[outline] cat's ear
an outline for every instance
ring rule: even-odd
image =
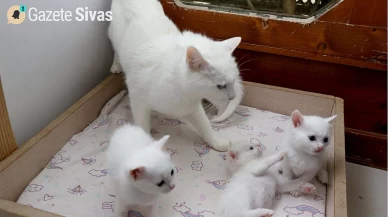
[[[163,148],[167,142],[170,136],[168,135],[166,135],[163,137],[158,141],[153,144],[157,147],[156,148],[160,149],[164,149]]]
[[[235,50],[240,43],[241,41],[241,37],[235,37],[233,38],[232,38],[225,40],[221,42],[222,46],[223,46],[231,53]]]
[[[328,121],[326,122],[331,123],[337,116],[338,115],[333,115],[335,116],[332,116],[328,118],[325,119],[325,121]]]
[[[145,172],[145,167],[141,166],[142,167],[138,167],[134,169],[133,168],[130,172],[130,175],[135,181],[139,179]]]
[[[297,110],[296,110],[292,112],[291,117],[294,127],[296,128],[302,125],[304,120],[303,117],[303,115]]]
[[[237,161],[237,154],[233,151],[229,150],[228,153],[228,154],[233,160]]]
[[[208,67],[208,62],[204,59],[200,53],[195,47],[191,46],[190,45],[187,49],[186,54],[186,62],[191,70],[194,71],[201,71]]]

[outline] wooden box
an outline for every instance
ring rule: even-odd
[[[26,187],[44,168],[50,160],[65,144],[73,135],[80,132],[99,115],[100,111],[108,100],[125,88],[124,80],[122,75],[111,75],[92,90],[17,150],[0,163],[0,217],[60,217],[58,215],[19,204],[15,202]],[[299,109],[303,114],[325,116],[338,115],[333,128],[333,144],[329,152],[330,156],[328,164],[329,172],[329,184],[327,188],[327,201],[325,213],[327,217],[347,217],[347,212],[344,134],[343,100],[337,97],[271,86],[248,82],[244,82],[245,88],[245,94],[242,104],[248,106],[283,114],[288,116],[295,108]],[[8,143],[4,142],[0,150],[0,156],[6,154]]]

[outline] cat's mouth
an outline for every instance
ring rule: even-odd
[[[211,119],[216,116],[218,115],[219,111],[219,109],[212,103],[208,100],[206,99],[202,99],[202,107],[204,108],[205,112],[209,119]]]

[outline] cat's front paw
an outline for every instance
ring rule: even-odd
[[[274,213],[273,210],[267,209],[263,209],[263,214],[260,215],[260,217],[272,217]]]
[[[328,183],[328,172],[325,170],[323,170],[321,171],[317,174],[318,181],[319,180],[321,183],[326,184]]]
[[[122,72],[122,68],[120,64],[121,63],[113,63],[111,67],[110,72],[114,74],[118,74]]]
[[[306,194],[312,194],[316,192],[316,188],[313,184],[307,183],[303,183],[299,188],[299,192]]]
[[[288,154],[286,152],[282,152],[278,154],[277,159],[278,161],[282,161],[285,157],[288,157],[286,155]]]
[[[290,194],[295,197],[298,197],[302,195],[303,193],[299,191],[291,191]]]
[[[223,139],[219,138],[215,140],[210,144],[209,145],[216,150],[219,151],[223,152],[228,150],[228,149],[230,145],[230,141],[225,139]]]

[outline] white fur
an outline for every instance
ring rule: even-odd
[[[320,181],[325,184],[328,182],[328,174],[326,168],[326,148],[330,143],[330,122],[334,120],[336,116],[328,118],[324,118],[316,116],[304,116],[297,110],[292,113],[289,129],[283,143],[282,148],[287,154],[288,158],[277,165],[271,168],[271,174],[278,174],[281,169],[284,174],[276,176],[279,187],[279,192],[282,193],[290,192],[293,196],[299,196],[303,193],[309,194],[314,193],[316,189],[315,186],[309,183],[316,175]],[[291,177],[284,177],[288,175],[282,170],[289,168],[292,170]],[[310,141],[309,136],[314,136],[316,141]],[[323,142],[325,138],[327,138],[327,142]]]
[[[129,90],[132,109],[134,115],[135,123],[143,128],[148,133],[150,129],[150,114],[152,109],[174,117],[187,119],[196,129],[206,142],[214,148],[221,151],[227,150],[229,141],[215,136],[210,123],[201,105],[201,100],[206,99],[216,106],[221,111],[225,112],[219,116],[223,120],[231,115],[241,100],[243,92],[238,68],[232,53],[240,42],[242,38],[233,38],[223,41],[215,41],[202,35],[190,32],[181,33],[171,20],[166,17],[159,2],[155,0],[112,0],[113,20],[109,29],[109,35],[116,53],[114,62],[112,66],[112,73],[122,67],[126,74],[126,82]],[[220,90],[216,85],[227,85]],[[215,120],[220,121],[219,117]]]
[[[227,165],[227,169],[230,175],[234,174],[241,166],[259,157],[262,153],[262,152],[261,148],[257,145],[248,144],[244,143],[238,144],[240,143],[235,143],[229,148],[227,157],[226,158]]]
[[[130,205],[136,205],[147,206],[150,212],[147,216],[154,217],[158,217],[158,201],[161,194],[168,193],[175,187],[174,182],[174,176],[171,174],[175,167],[171,161],[170,155],[162,150],[169,137],[168,135],[156,142],[138,126],[125,125],[115,131],[110,141],[110,145],[107,154],[109,166],[114,181],[116,192],[116,201],[115,216],[126,217]],[[162,186],[158,187],[162,180],[165,182]],[[134,176],[134,171],[137,171],[136,176]]]
[[[276,193],[276,183],[273,177],[265,172],[272,166],[283,159],[285,153],[280,153],[261,159],[256,159],[249,162],[241,167],[232,178],[221,196],[219,200],[217,216],[222,217],[267,217],[272,216],[273,212],[271,209],[272,201]]]

